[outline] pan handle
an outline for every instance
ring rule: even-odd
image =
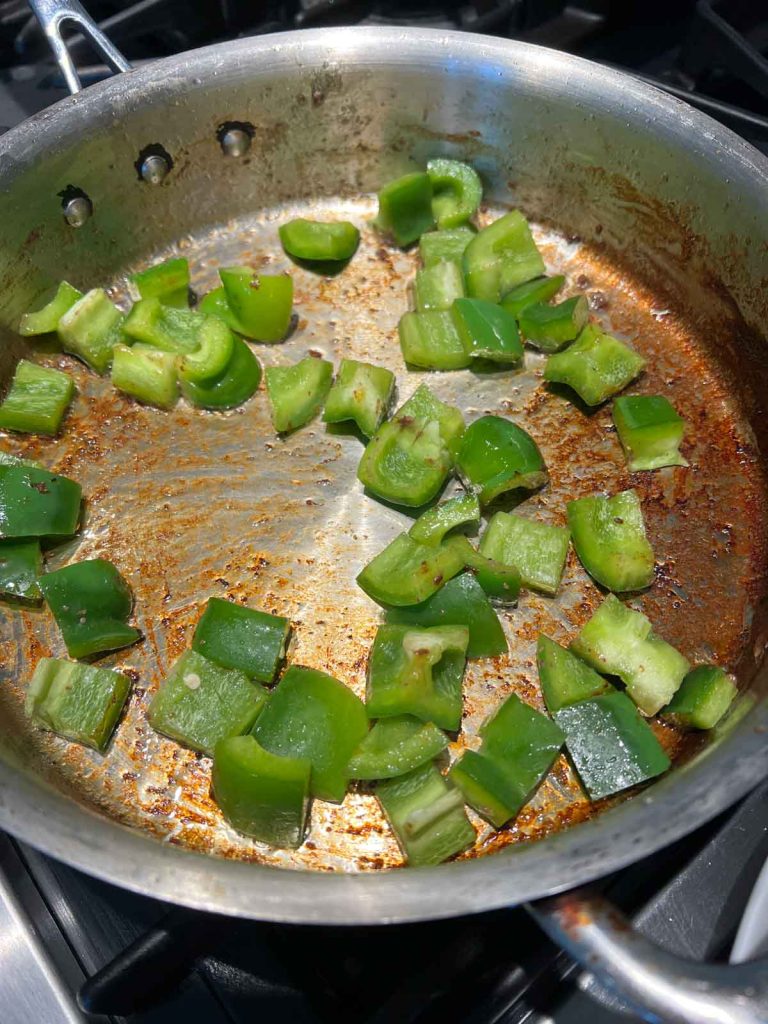
[[[530,904],[528,909],[546,933],[576,959],[604,989],[614,993],[647,1021],[657,1024],[768,1024],[768,964],[763,960],[734,965],[706,964],[690,961],[661,949],[636,931],[628,920],[604,897],[589,890],[576,890]]]
[[[117,73],[131,70],[131,65],[115,47],[82,7],[78,0],[29,0],[29,4],[41,27],[71,93],[75,94],[83,88],[74,63],[62,35],[62,26],[66,23],[74,24],[101,55],[112,70]]]

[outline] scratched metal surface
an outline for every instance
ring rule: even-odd
[[[3,437],[3,449],[26,454],[80,481],[88,500],[85,526],[79,539],[54,552],[51,564],[100,555],[112,559],[130,582],[136,597],[135,619],[146,637],[139,646],[103,659],[132,673],[135,683],[127,713],[105,758],[31,727],[23,712],[24,687],[39,656],[66,652],[46,611],[2,608],[0,712],[56,786],[121,822],[148,831],[164,841],[229,857],[324,870],[370,870],[402,862],[374,798],[361,786],[337,806],[315,800],[308,840],[297,852],[276,851],[235,834],[223,821],[209,793],[210,761],[152,732],[145,719],[148,700],[186,645],[208,596],[228,597],[290,617],[295,628],[287,659],[331,672],[362,696],[367,654],[380,614],[353,581],[361,565],[410,522],[406,516],[365,496],[354,475],[362,449],[357,436],[315,422],[288,438],[277,438],[271,428],[264,389],[240,410],[224,414],[195,411],[182,402],[172,414],[145,408],[117,393],[68,356],[43,351],[38,358],[73,373],[80,391],[62,437],[54,441]],[[747,426],[709,348],[700,344],[682,317],[586,246],[539,227],[536,233],[550,270],[568,274],[567,291],[586,290],[596,318],[637,347],[648,359],[648,369],[631,391],[667,394],[691,425],[683,448],[691,468],[629,475],[606,407],[588,413],[542,385],[542,356],[528,350],[520,372],[431,374],[406,371],[397,342],[396,323],[406,304],[417,257],[386,247],[368,224],[375,203],[366,197],[277,206],[188,237],[153,258],[180,251],[189,258],[199,293],[215,285],[217,266],[243,262],[271,270],[290,269],[295,281],[296,328],[285,344],[254,347],[264,365],[286,364],[311,352],[336,360],[348,355],[391,366],[397,373],[400,402],[423,380],[444,400],[460,405],[468,419],[490,412],[511,416],[534,435],[547,460],[552,482],[518,508],[522,514],[562,525],[567,499],[634,486],[642,497],[657,562],[657,581],[637,602],[665,636],[688,655],[736,667],[749,640],[752,609],[765,570],[766,484]],[[524,593],[517,607],[501,612],[510,642],[509,655],[467,666],[463,728],[449,749],[451,759],[474,742],[479,723],[512,691],[540,707],[534,652],[539,631],[567,642],[602,598],[571,552],[561,592],[555,600]],[[349,218],[362,228],[362,246],[349,267],[335,279],[321,278],[288,264],[279,247],[277,224],[296,214]],[[512,825],[497,833],[473,816],[479,836],[470,857],[559,830],[594,814],[562,757],[535,798]],[[659,736],[675,757],[684,758],[689,749],[676,732],[658,726]],[[124,276],[111,282],[117,301],[126,300]]]

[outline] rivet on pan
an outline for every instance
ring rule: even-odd
[[[64,218],[71,227],[78,228],[84,225],[91,215],[92,211],[92,205],[89,199],[83,196],[75,196],[65,202],[63,209]]]
[[[249,134],[242,129],[233,127],[226,130],[220,138],[220,143],[223,151],[226,155],[234,157],[241,157],[247,152],[251,144],[251,138]]]
[[[155,154],[150,154],[141,162],[140,169],[140,174],[143,180],[148,183],[153,185],[160,184],[166,177],[170,169],[168,163],[162,156]]]

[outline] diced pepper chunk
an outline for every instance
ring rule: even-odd
[[[197,337],[199,347],[195,351],[186,353],[179,362],[178,372],[181,379],[196,384],[208,384],[218,380],[224,374],[231,363],[235,347],[235,338],[227,325],[217,317],[206,316],[200,326]]]
[[[547,710],[552,714],[569,705],[612,691],[612,685],[587,664],[571,652],[542,634],[538,637],[537,650],[537,663],[540,681]]]
[[[670,702],[662,711],[662,716],[675,724],[695,729],[711,729],[715,727],[728,710],[738,692],[737,687],[724,670],[715,665],[700,665],[691,670],[685,677],[681,685]]]
[[[652,716],[668,704],[680,686],[690,667],[688,661],[673,647],[653,632],[651,622],[645,615],[626,606],[614,595],[610,593],[571,644],[572,650],[600,673],[618,676],[625,684],[628,694],[645,715]]]
[[[503,309],[518,320],[525,310],[536,303],[544,303],[552,299],[563,286],[565,279],[563,275],[556,275],[549,277],[540,277],[517,286],[507,293],[502,300],[501,305]]]
[[[325,360],[308,356],[290,367],[274,366],[266,368],[265,379],[273,426],[279,432],[290,432],[308,423],[320,410],[331,386],[333,374],[333,364]]]
[[[343,800],[349,779],[349,760],[368,731],[368,721],[364,705],[350,689],[334,678],[319,671],[293,665],[288,668],[267,702],[253,729],[253,734],[260,745],[276,755],[307,760],[311,765],[310,792],[321,799],[339,803]]]
[[[58,286],[56,293],[46,304],[37,310],[26,313],[20,318],[19,333],[23,336],[33,336],[55,332],[62,316],[82,297],[82,293],[67,282],[63,280]]]
[[[190,273],[187,259],[179,257],[168,259],[133,275],[130,279],[142,299],[157,298],[166,306],[185,309],[189,304]]]
[[[250,267],[235,266],[220,269],[219,273],[224,289],[228,305],[246,336],[262,342],[277,342],[284,338],[290,325],[293,303],[293,279],[286,273],[273,275],[258,274]]]
[[[41,549],[39,540],[0,540],[0,595],[26,601],[36,602],[41,599],[42,593],[37,582],[43,567]]]
[[[498,303],[505,294],[515,287],[544,273],[544,263],[534,241],[527,221],[519,211],[512,210],[479,232],[467,246],[463,258],[466,288],[469,296]]]
[[[73,397],[75,389],[73,380],[64,372],[22,359],[17,365],[10,387],[0,407],[0,428],[10,430],[49,435],[55,435],[58,431],[65,413]]]
[[[418,604],[432,595],[448,580],[463,569],[463,555],[446,543],[437,546],[419,543],[406,533],[402,533],[370,561],[357,576],[356,582],[369,596],[379,603],[396,607]]]
[[[647,538],[639,495],[633,490],[626,490],[609,498],[598,495],[574,500],[567,504],[568,520],[575,549],[583,565],[594,579],[611,591],[618,592],[640,590],[650,586],[654,578],[654,560],[653,551]]]
[[[640,716],[635,706],[625,693],[615,691],[565,706],[553,716],[565,734],[568,753],[590,797],[595,800],[611,795],[660,775],[670,767],[670,761],[649,725]]]
[[[448,746],[448,737],[434,724],[409,715],[381,719],[364,738],[350,760],[349,767],[350,777],[358,779],[373,780],[397,777],[406,773],[433,759]]]
[[[200,313],[210,317],[216,317],[221,320],[233,331],[242,336],[249,337],[248,332],[236,316],[229,305],[224,287],[220,286],[203,296],[198,305],[197,309]]]
[[[439,370],[451,370],[462,369],[469,365],[470,361],[450,313],[444,312],[408,312],[401,317],[398,328],[401,350],[406,363],[423,368]]]
[[[444,158],[436,158],[427,163],[427,172],[433,189],[432,208],[433,215],[439,230],[455,228],[464,224],[475,215],[482,199],[482,183],[476,171],[467,163]]]
[[[192,649],[225,668],[237,669],[249,677],[264,683],[270,683],[274,680],[281,662],[285,656],[291,625],[288,619],[239,605],[231,601],[213,597],[208,600],[205,610],[197,625],[192,642]]]
[[[687,461],[678,450],[685,431],[685,420],[679,416],[669,401],[664,396],[619,396],[613,404],[613,419],[631,471],[649,470],[670,466],[689,466]]]
[[[178,400],[177,363],[177,356],[170,352],[158,350],[148,345],[138,344],[131,347],[119,344],[114,347],[111,374],[111,381],[114,387],[146,404],[164,409],[172,409]]]
[[[558,351],[577,338],[589,320],[589,309],[586,297],[578,295],[553,306],[542,303],[537,303],[527,306],[520,315],[520,328],[527,341],[544,352],[550,353]]]
[[[469,633],[467,626],[443,626],[421,629],[403,625],[386,625],[379,626],[369,658],[367,680],[366,703],[369,715],[374,718],[385,718],[407,714],[426,722],[432,722],[444,730],[455,731],[460,727],[462,710],[462,687]]]
[[[454,324],[467,354],[471,358],[480,358],[506,365],[513,365],[522,361],[523,351],[515,319],[498,305],[481,299],[458,298],[454,301],[451,311]]]
[[[559,588],[567,556],[570,539],[569,529],[527,519],[521,516],[500,511],[491,518],[479,545],[480,553],[503,564],[516,566],[519,571],[522,585],[545,594],[554,595]]]
[[[80,485],[67,478],[30,465],[6,463],[0,466],[0,537],[10,538],[49,537],[70,537],[76,532],[80,517],[82,494]]]
[[[571,387],[587,405],[594,406],[599,405],[622,390],[641,373],[646,361],[637,353],[617,339],[599,329],[596,325],[588,324],[575,341],[566,351],[553,354],[548,358],[544,372],[545,381],[565,384]]]
[[[430,508],[417,519],[409,531],[409,537],[422,544],[437,546],[442,542],[446,534],[457,527],[466,524],[479,522],[481,513],[479,501],[475,495],[461,495],[449,499]]]
[[[280,226],[278,230],[281,242],[286,253],[296,259],[310,261],[334,262],[348,260],[353,256],[358,246],[360,237],[359,230],[348,221],[330,222],[321,222],[300,218],[296,218]]]
[[[440,311],[449,310],[454,300],[464,295],[463,276],[457,263],[447,261],[438,263],[432,267],[419,270],[414,281],[414,302],[417,312]]]
[[[261,381],[261,366],[247,344],[240,337],[234,337],[231,358],[223,373],[215,379],[205,382],[196,382],[184,377],[180,380],[182,395],[194,406],[212,410],[221,410],[233,408],[241,405],[255,394]]]
[[[458,550],[464,561],[464,565],[474,575],[487,595],[511,604],[517,600],[521,584],[520,572],[515,565],[500,562],[486,556],[473,547],[469,540],[463,536],[456,536],[446,542]]]
[[[419,249],[422,262],[426,269],[445,261],[455,262],[461,270],[463,263],[463,254],[468,244],[476,234],[469,227],[463,226],[454,229],[438,231],[430,231],[422,234],[419,243]]]
[[[50,658],[43,658],[38,663],[29,686],[26,702],[26,711],[38,725],[67,739],[85,745],[103,753],[108,745],[129,695],[131,684],[127,676],[117,671]]]
[[[486,505],[501,493],[513,489],[534,490],[544,485],[549,478],[541,452],[532,437],[524,430],[509,420],[498,416],[490,415],[480,418],[470,425],[464,433],[456,460],[460,474],[468,485],[477,490],[481,504]]]
[[[158,297],[143,298],[135,303],[122,324],[121,333],[132,342],[138,342],[163,352],[177,354],[194,352],[200,347],[199,332],[206,318],[200,311],[164,306]]]
[[[379,208],[376,223],[380,230],[392,235],[399,246],[404,247],[419,239],[423,233],[431,230],[435,225],[432,209],[432,187],[429,177],[426,173],[417,172],[408,174],[385,185],[378,193]]]
[[[449,785],[433,764],[426,764],[405,775],[379,783],[375,791],[384,812],[391,825],[407,863],[413,866],[438,864],[467,848],[476,840],[476,834],[466,815],[461,794]]]
[[[214,795],[225,818],[234,829],[258,841],[280,848],[296,849],[304,841],[310,805],[309,786],[311,767],[309,760],[277,756],[263,749],[252,735],[225,738],[216,745],[212,776]]]
[[[98,373],[103,374],[110,365],[113,347],[119,339],[117,329],[123,322],[123,314],[109,299],[103,289],[96,288],[89,291],[74,303],[60,318],[57,329],[64,350],[78,357]]]
[[[353,420],[366,437],[372,437],[386,416],[395,384],[395,375],[389,369],[350,359],[342,359],[337,376],[326,398],[323,421],[333,423]]]
[[[267,691],[258,683],[253,682],[242,672],[235,669],[226,669],[192,650],[187,650],[175,664],[150,703],[147,716],[151,726],[156,730],[190,748],[213,757],[217,742],[228,737],[242,735],[250,731],[267,698]]]

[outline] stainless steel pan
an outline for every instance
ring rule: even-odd
[[[129,888],[193,907],[281,921],[379,923],[461,914],[553,895],[624,866],[695,828],[746,792],[768,770],[764,603],[768,506],[766,473],[768,162],[734,135],[683,104],[621,74],[536,47],[450,33],[368,28],[291,33],[211,47],[134,70],[91,26],[77,3],[34,2],[72,90],[80,86],[60,39],[61,21],[76,21],[121,74],[34,117],[0,139],[0,316],[6,377],[21,347],[12,332],[19,316],[63,275],[81,287],[106,282],[122,300],[129,271],[171,251],[188,254],[200,291],[213,286],[217,266],[231,261],[285,267],[275,228],[291,212],[348,216],[364,227],[361,251],[342,276],[326,280],[295,269],[297,326],[288,343],[259,350],[265,364],[287,362],[311,350],[368,357],[396,368],[403,397],[423,378],[472,417],[488,410],[508,413],[528,428],[542,445],[554,482],[522,510],[559,522],[568,497],[633,484],[642,494],[659,563],[657,583],[640,602],[664,635],[693,658],[716,658],[737,672],[742,692],[735,713],[718,733],[696,740],[660,731],[677,764],[670,776],[631,799],[592,809],[583,799],[564,759],[518,822],[497,836],[479,826],[477,846],[459,861],[433,869],[401,870],[395,846],[370,794],[354,792],[340,808],[317,804],[309,842],[297,853],[270,851],[227,830],[208,794],[209,765],[147,729],[145,704],[172,659],[185,647],[200,606],[210,594],[236,596],[290,615],[297,627],[290,658],[327,669],[359,691],[378,611],[353,585],[357,568],[402,528],[404,516],[365,497],[353,477],[360,450],[355,438],[314,425],[283,442],[273,437],[262,394],[234,414],[162,413],[133,405],[63,355],[48,355],[76,375],[80,397],[61,440],[8,440],[6,444],[79,479],[89,500],[84,537],[56,559],[104,554],[116,562],[134,586],[145,644],[109,660],[136,671],[135,695],[110,753],[104,759],[30,728],[21,710],[24,686],[37,656],[62,647],[44,613],[2,610],[0,721],[0,825],[55,856]],[[416,257],[385,248],[367,224],[380,182],[438,153],[470,159],[486,178],[490,213],[515,202],[534,220],[547,261],[590,294],[595,313],[649,356],[641,392],[665,388],[691,424],[687,453],[692,468],[629,478],[605,409],[589,414],[541,387],[541,360],[530,354],[520,374],[414,374],[403,367],[394,333]],[[556,602],[527,596],[506,616],[510,657],[471,666],[464,729],[452,752],[472,742],[478,723],[509,691],[539,701],[531,652],[540,629],[566,639],[587,619],[600,597],[573,559]],[[666,1019],[692,1021],[731,995],[684,978],[649,992],[647,965],[588,899],[573,896],[537,905],[553,930],[567,927],[592,950],[608,943],[613,974]],[[766,1020],[765,988],[744,1001],[742,1016],[706,1016],[706,1020]]]

